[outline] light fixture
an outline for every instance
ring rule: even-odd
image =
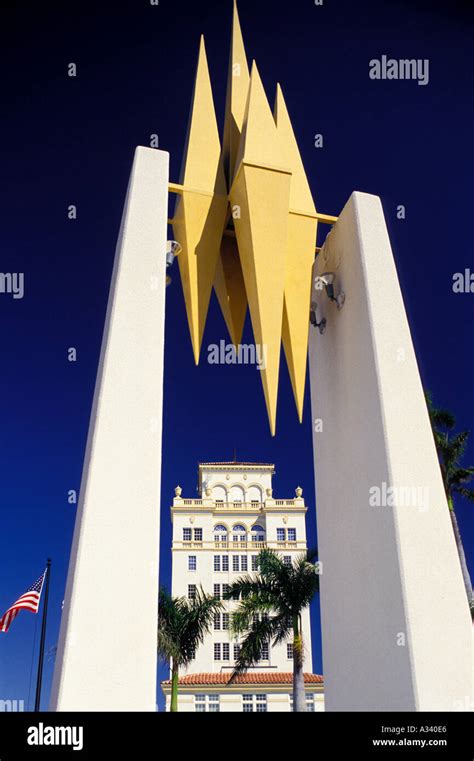
[[[166,246],[166,265],[167,269],[171,267],[173,263],[175,258],[181,253],[182,247],[180,243],[176,241],[172,240],[168,240]]]
[[[317,319],[317,314],[316,314],[318,306],[316,302],[312,301],[310,309],[310,322],[313,326],[318,328],[321,335],[324,333],[327,323],[326,317],[318,322]]]
[[[327,272],[318,277],[315,278],[315,286],[316,290],[321,290],[322,286],[325,288],[327,296],[331,301],[335,302],[338,309],[340,310],[343,306],[345,302],[345,293],[341,290],[339,294],[335,297],[334,283],[336,276],[334,272]]]
[[[182,252],[182,247],[180,243],[176,241],[172,240],[168,240],[166,244],[166,268],[167,270],[173,265],[175,258]],[[172,279],[168,274],[166,280],[166,287],[172,284]]]

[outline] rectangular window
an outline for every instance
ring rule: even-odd
[[[243,703],[243,712],[267,712],[267,696],[264,694],[259,694],[255,695],[242,695]]]
[[[188,586],[188,599],[192,600],[196,599],[197,587],[195,584],[191,584],[189,585]]]
[[[232,559],[233,563],[233,570],[234,572],[239,571],[239,556],[235,555],[234,555]]]
[[[287,644],[287,658],[289,659],[293,659],[293,644],[291,643],[292,644]]]
[[[228,571],[229,569],[229,556],[227,555],[223,555],[222,558],[222,571]]]
[[[283,528],[277,528],[277,541],[285,541],[285,529]]]
[[[228,643],[223,643],[222,646],[222,660],[225,661],[230,661],[230,644]]]
[[[195,698],[195,712],[206,712],[206,696],[202,695],[196,695]]]
[[[291,556],[284,556],[284,558],[283,558],[285,566],[290,567],[292,566],[292,560]]]
[[[219,643],[214,643],[214,660],[216,661],[220,661],[221,659],[221,644]]]
[[[219,584],[214,584],[214,597],[218,598],[216,599],[221,599],[221,585]]]
[[[224,595],[229,592],[230,588],[230,585],[228,584],[224,584],[222,585],[222,589],[223,595]]]
[[[262,646],[261,653],[261,660],[265,661],[269,660],[269,644],[265,642]]]
[[[258,556],[254,555],[251,558],[251,565],[252,571],[257,571],[258,569]]]
[[[241,571],[247,571],[248,569],[248,565],[247,556],[241,556]]]
[[[219,695],[194,695],[195,703],[195,712],[220,712],[220,700]]]
[[[188,528],[183,528],[183,541],[188,542],[192,540],[192,529]]]
[[[215,555],[214,558],[214,570],[215,572],[219,572],[221,569],[221,559],[219,555]]]
[[[296,541],[296,529],[292,528],[289,528],[288,531],[288,541]]]
[[[220,630],[221,628],[221,618],[220,613],[216,613],[214,616],[214,630]]]
[[[241,647],[241,645],[239,644],[234,644],[233,649],[234,660],[236,661],[238,658],[240,653]]]
[[[197,556],[188,556],[188,570],[192,571],[196,571],[197,569]]]
[[[203,538],[203,532],[202,528],[195,528],[194,531],[194,540],[197,542],[202,542]]]
[[[222,628],[223,630],[227,630],[229,629],[229,625],[230,619],[229,613],[223,613],[222,616]]]
[[[190,647],[189,652],[189,659],[192,660],[190,661],[195,660],[196,654],[196,650],[194,647]]]

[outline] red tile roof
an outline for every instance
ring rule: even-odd
[[[271,672],[265,673],[257,672],[255,673],[247,673],[236,677],[233,684],[258,685],[263,684],[278,685],[282,685],[292,684],[293,676],[292,672]],[[231,672],[227,673],[203,673],[184,676],[179,678],[179,685],[226,685],[231,677]],[[304,678],[305,684],[323,684],[323,677],[320,675],[305,673]],[[162,681],[162,686],[171,686],[171,680]]]

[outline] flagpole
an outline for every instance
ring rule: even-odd
[[[39,713],[40,709],[41,691],[44,654],[45,641],[47,617],[47,611],[48,603],[51,561],[48,557],[46,569],[45,590],[43,609],[43,614],[41,635],[39,655],[36,692],[35,705],[34,711]]]

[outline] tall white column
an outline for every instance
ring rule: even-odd
[[[65,597],[51,700],[51,710],[124,711],[154,711],[156,706],[157,622],[163,376],[165,300],[165,252],[167,232],[169,154],[138,146],[134,159],[117,247],[91,418]]]
[[[318,305],[317,315],[328,320],[323,336],[312,326],[310,336],[310,367],[319,547],[322,563],[321,598],[326,711],[357,711],[472,710],[472,627],[463,581],[420,378],[380,200],[369,194],[353,193],[315,263],[315,276],[331,270],[336,273],[336,295],[342,286],[347,300],[340,312],[322,291],[312,291]]]

